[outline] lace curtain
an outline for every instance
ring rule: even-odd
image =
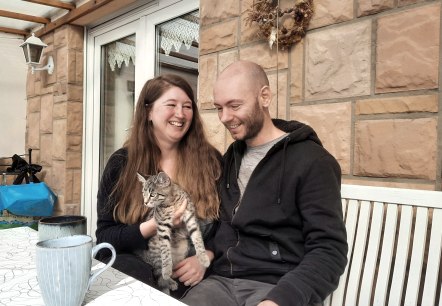
[[[117,41],[117,42],[113,43],[109,46],[108,53],[108,62],[112,71],[114,71],[116,66],[120,69],[123,62],[128,66],[131,59],[135,66],[135,46]]]
[[[161,47],[165,52],[166,55],[169,55],[173,46],[175,50],[178,53],[183,43],[188,51],[193,41],[199,42],[199,11],[196,11],[175,19],[160,26],[161,43]]]

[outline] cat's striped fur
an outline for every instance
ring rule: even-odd
[[[198,258],[201,264],[207,268],[210,264],[209,258],[206,253],[202,236],[195,214],[195,210],[194,205],[187,193],[174,183],[170,179],[163,171],[158,174],[150,176],[146,178],[137,173],[138,178],[143,185],[142,189],[144,204],[150,208],[147,220],[153,217],[157,224],[157,233],[149,239],[148,245],[148,249],[138,253],[141,257],[153,267],[153,273],[157,279],[158,285],[164,292],[169,293],[169,290],[177,290],[177,282],[171,278],[173,266],[188,256],[189,248],[189,236],[193,244]],[[184,200],[187,200],[187,204],[186,209],[183,215],[183,222],[185,226],[173,228],[172,219],[175,211],[182,205]]]

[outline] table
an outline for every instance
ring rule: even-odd
[[[17,227],[19,228],[6,229],[0,230],[0,305],[15,306],[44,306],[36,274],[35,257],[35,245],[38,240],[37,231],[27,227]],[[83,305],[96,306],[147,305],[152,306],[156,305],[167,306],[185,306],[185,304],[111,267],[97,277],[96,281],[92,284],[86,295]],[[94,259],[93,262],[93,270],[97,269],[105,265]]]

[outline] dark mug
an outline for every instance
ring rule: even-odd
[[[86,235],[87,230],[86,217],[78,215],[61,215],[63,216],[46,217],[39,220],[38,225],[38,240],[41,241],[49,239],[53,239],[63,237],[77,235]]]

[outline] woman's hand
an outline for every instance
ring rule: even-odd
[[[153,217],[147,221],[141,223],[139,227],[142,235],[145,239],[152,236],[156,234],[157,225]]]
[[[173,219],[172,218],[173,227],[180,227],[182,224],[185,210],[186,212],[187,204],[187,200],[184,200],[180,207],[174,212]]]
[[[185,286],[194,286],[200,282],[203,279],[206,269],[198,260],[197,256],[192,256],[187,258],[175,265],[173,275],[172,273],[172,278],[178,278],[180,282],[184,283]],[[210,259],[214,258],[213,257],[213,253],[209,251],[206,251]]]

